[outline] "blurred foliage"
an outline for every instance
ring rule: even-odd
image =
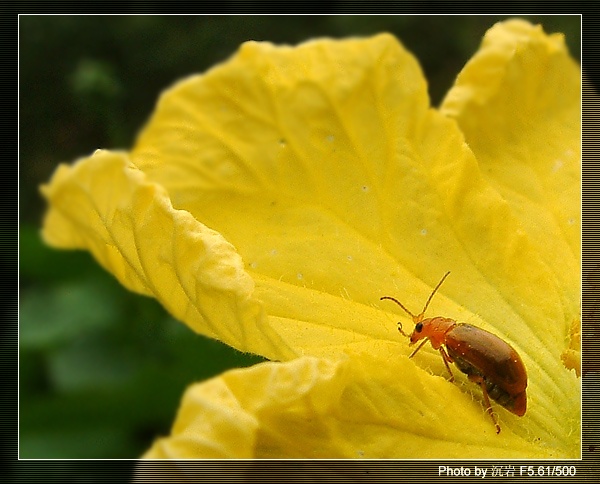
[[[230,56],[244,40],[258,40],[294,44],[318,36],[341,37],[391,31],[418,58],[428,80],[433,105],[437,105],[466,61],[476,50],[487,28],[506,17],[492,16],[331,16],[20,16],[19,60],[20,156],[20,343],[19,348],[20,458],[135,458],[142,453],[155,437],[168,432],[184,389],[191,383],[211,377],[230,367],[247,366],[262,360],[258,357],[244,354],[195,334],[168,316],[156,301],[129,293],[99,267],[87,253],[54,251],[40,242],[39,231],[44,206],[37,187],[48,180],[57,163],[70,162],[99,148],[127,149],[150,114],[161,91],[182,77],[201,72]],[[580,55],[580,21],[578,16],[527,16],[532,23],[541,23],[548,32],[564,32],[574,58]]]

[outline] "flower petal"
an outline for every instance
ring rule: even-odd
[[[270,319],[290,345],[305,354],[332,356],[353,345],[368,346],[395,333],[388,321],[381,323],[381,316],[372,306],[382,294],[381,287],[393,287],[394,279],[415,280],[414,276],[399,271],[394,256],[382,247],[378,237],[386,237],[386,220],[381,219],[380,185],[382,177],[402,176],[401,169],[389,155],[397,150],[406,151],[402,142],[416,130],[427,111],[426,87],[417,64],[390,35],[382,35],[370,40],[314,41],[294,49],[253,42],[244,44],[234,59],[203,76],[191,78],[164,94],[154,116],[141,135],[131,157],[152,178],[167,187],[175,205],[185,209],[235,243],[257,285],[255,295],[266,303]]]
[[[395,295],[416,312],[444,271],[453,270],[452,282],[448,281],[433,302],[430,310],[492,329],[532,359],[525,362],[532,372],[555,376],[573,310],[563,307],[561,287],[509,203],[482,177],[476,160],[454,122],[429,108],[424,80],[415,60],[389,34],[340,42],[323,40],[310,42],[295,49],[254,42],[244,44],[236,56],[203,76],[188,79],[163,95],[156,111],[131,154],[135,162],[148,176],[166,187],[174,203],[224,235],[238,248],[256,285],[254,295],[264,303],[271,323],[290,347],[314,356],[337,357],[351,349],[387,356],[390,344],[406,354],[405,341],[400,341],[392,319],[376,309],[382,295]],[[540,377],[542,388],[550,381]]]
[[[274,357],[288,358],[294,354],[266,324],[261,306],[251,299],[254,283],[244,270],[241,259],[233,247],[220,235],[197,221],[186,211],[173,209],[167,195],[160,186],[147,180],[145,175],[134,166],[125,154],[97,151],[92,157],[81,160],[72,167],[60,165],[49,184],[41,188],[50,205],[44,224],[43,236],[47,243],[62,248],[83,248],[89,250],[103,267],[114,274],[124,286],[139,293],[156,297],[176,318],[186,321],[193,329],[247,352],[250,346],[257,352]]]
[[[410,308],[420,308],[442,273],[450,269],[455,273],[432,304],[432,311],[488,328],[510,341],[522,355],[529,371],[533,413],[542,432],[561,433],[546,422],[579,413],[576,399],[567,396],[579,395],[577,380],[564,370],[560,359],[574,310],[563,305],[564,288],[554,276],[515,209],[481,176],[478,163],[455,124],[428,107],[425,84],[415,60],[389,35],[362,40],[310,42],[295,49],[274,47],[269,44],[246,43],[232,60],[203,76],[189,79],[163,95],[155,115],[141,135],[131,156],[150,177],[166,186],[175,203],[223,234],[239,249],[256,284],[254,295],[264,303],[272,325],[290,346],[302,353],[332,358],[352,350],[377,355],[386,361],[390,354],[406,354],[408,349],[395,330],[392,318],[373,309],[381,295],[393,293]],[[440,357],[421,356],[443,374]],[[561,406],[553,405],[557,392],[564,397]]]
[[[377,385],[374,395],[392,381],[405,388],[413,378],[439,397],[434,414],[459,416],[462,412],[440,402],[469,401],[473,385],[460,376],[454,385],[419,368],[445,375],[440,355],[425,349],[409,361],[406,341],[398,335],[389,302],[379,303],[380,296],[393,294],[416,313],[446,270],[454,272],[433,300],[429,311],[490,329],[518,349],[529,373],[529,411],[523,420],[508,414],[510,430],[530,440],[539,438],[550,454],[579,455],[579,380],[560,363],[574,310],[565,304],[565,279],[558,279],[518,207],[487,181],[455,121],[429,108],[425,82],[415,60],[388,34],[372,38],[343,41],[316,40],[294,49],[247,42],[233,59],[203,75],[186,80],[164,94],[155,113],[130,156],[134,166],[148,176],[142,185],[158,192],[165,188],[169,198],[162,198],[171,221],[181,212],[186,220],[174,237],[184,236],[182,257],[169,259],[159,250],[173,226],[159,223],[143,233],[147,208],[136,202],[135,189],[126,188],[118,205],[131,227],[118,231],[120,257],[106,257],[103,246],[115,242],[104,234],[115,220],[110,209],[96,221],[80,221],[81,227],[101,234],[73,234],[74,243],[89,247],[108,268],[137,261],[136,246],[149,244],[154,250],[143,250],[145,264],[133,264],[135,277],[125,269],[120,277],[131,288],[156,295],[175,315],[199,331],[246,350],[287,361],[299,353],[340,361],[350,355],[357,363],[347,384],[372,379]],[[205,270],[210,281],[214,267],[218,268],[215,286],[228,285],[220,276],[232,275],[224,297],[220,291],[194,291]],[[198,240],[202,255],[215,236],[219,250],[209,250],[208,264],[190,263],[196,248],[190,241]],[[164,260],[173,267],[166,284],[145,276]],[[84,185],[92,210],[108,195],[105,188]],[[79,211],[74,199],[59,197],[62,212]],[[491,422],[475,401],[480,426]],[[394,372],[389,377],[378,375],[391,359]],[[234,244],[246,265],[246,271],[227,240]],[[360,365],[370,357],[375,363],[366,365],[362,375]],[[414,405],[410,392],[398,396]],[[65,224],[51,215],[48,223]],[[565,185],[576,181],[566,176]]]
[[[573,347],[580,347],[581,214],[581,70],[569,54],[562,34],[546,35],[540,27],[521,20],[513,20],[497,24],[487,32],[480,50],[466,66],[443,102],[442,111],[457,120],[486,177],[508,202],[557,281],[565,315],[565,350],[571,354],[565,358],[579,371],[576,361],[581,359],[571,353]],[[571,324],[577,327],[570,332]]]
[[[263,363],[250,368],[229,371],[217,378],[191,386],[186,392],[170,435],[157,440],[144,458],[470,458],[474,457],[515,458],[536,458],[561,457],[555,450],[544,448],[512,433],[508,427],[497,436],[491,420],[481,418],[484,409],[456,387],[430,375],[423,379],[413,372],[407,358],[394,359],[385,367],[376,359],[364,355],[360,358],[334,362],[306,356],[286,363]]]

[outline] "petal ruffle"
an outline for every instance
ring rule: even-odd
[[[289,358],[294,354],[266,324],[261,306],[251,298],[254,283],[245,271],[239,254],[221,235],[200,223],[184,210],[174,210],[164,188],[147,180],[145,175],[131,163],[125,154],[97,151],[92,157],[81,160],[71,167],[61,164],[50,182],[42,190],[50,205],[44,224],[43,236],[46,242],[57,247],[89,250],[103,267],[115,275],[122,284],[131,290],[157,298],[172,314],[199,332],[222,341],[243,351],[252,348],[255,352],[277,358]]]
[[[398,458],[538,458],[563,457],[554,450],[527,441],[507,430],[496,436],[492,423],[482,419],[483,408],[455,386],[435,383],[440,377],[429,376],[424,380],[414,374],[407,358],[399,358],[382,367],[380,361],[367,357],[334,362],[310,357],[300,358],[287,363],[265,363],[246,369],[228,371],[219,377],[190,387],[186,392],[170,436],[158,439],[144,458]]]

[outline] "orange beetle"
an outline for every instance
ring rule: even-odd
[[[487,412],[493,420],[497,434],[501,430],[490,403],[489,397],[517,416],[522,416],[526,413],[527,401],[526,391],[527,383],[527,376],[525,367],[518,353],[507,343],[496,335],[477,327],[440,316],[422,319],[433,296],[450,273],[447,272],[432,292],[420,314],[414,315],[401,303],[393,297],[387,296],[379,298],[392,300],[411,316],[416,326],[410,336],[402,331],[402,324],[398,323],[400,333],[409,338],[411,345],[422,339],[422,343],[411,353],[410,359],[429,341],[434,349],[439,350],[445,365],[451,375],[450,382],[455,379],[448,363],[455,363],[459,370],[466,374],[470,380],[480,385],[482,390]]]

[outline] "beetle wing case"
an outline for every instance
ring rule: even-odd
[[[467,374],[474,373],[473,368],[480,375],[484,376],[489,387],[499,387],[502,391],[503,397],[494,395],[494,392],[490,392],[490,396],[517,415],[525,414],[526,400],[527,374],[523,363],[517,352],[507,343],[497,336],[480,328],[462,323],[452,328],[446,335],[446,346],[451,357],[460,359],[462,364],[473,367],[471,371],[458,365],[461,370]],[[506,397],[510,397],[506,403],[502,402]]]

